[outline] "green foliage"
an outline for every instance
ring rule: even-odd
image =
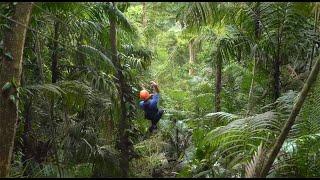
[[[318,13],[318,3],[271,2],[195,2],[185,3],[165,2],[145,3],[145,13],[141,2],[117,2],[116,8],[111,3],[82,2],[84,3],[36,3],[29,27],[35,30],[27,32],[20,88],[9,82],[2,87],[2,92],[6,92],[14,86],[18,87],[18,95],[10,96],[12,101],[19,101],[19,120],[10,177],[120,177],[120,153],[117,149],[118,145],[120,108],[119,79],[116,78],[118,69],[122,72],[128,123],[129,141],[133,143],[134,152],[130,152],[130,177],[251,177],[258,173],[266,153],[274,143],[291,111],[296,98],[309,72],[312,61],[319,53]],[[279,154],[268,177],[319,177],[319,118],[320,78],[312,88],[294,125]],[[148,84],[152,79],[159,84],[161,97],[158,107],[165,110],[156,134],[149,134],[150,121],[146,120],[142,111],[138,109],[140,84]],[[33,137],[31,146],[36,146],[38,141],[47,142],[52,141],[52,145],[43,162],[37,162],[34,157],[22,163],[24,150],[27,146],[21,138],[27,136]],[[57,54],[59,78],[57,83],[52,83],[52,67],[54,28],[55,23],[60,23]],[[217,62],[222,62],[222,75],[221,112],[214,112],[216,87],[215,76]],[[110,17],[117,21],[117,55],[119,62],[112,62],[110,47]],[[274,62],[278,57],[280,61],[281,97],[274,101],[273,96]],[[0,41],[2,50],[4,36],[8,23],[3,18],[0,22]],[[12,10],[12,3],[2,3],[0,13],[9,16]],[[194,63],[190,64],[189,43],[193,41]],[[12,59],[11,53],[2,54],[8,60]],[[191,67],[195,74],[188,74]],[[146,19],[146,27],[143,22],[143,14]],[[248,106],[252,104],[252,108],[248,114]]]
[[[162,149],[168,148],[168,143],[164,142],[160,135],[154,135],[149,139],[142,141],[139,143],[135,144],[135,149],[141,156],[140,158],[136,159],[135,159],[131,162],[132,172],[133,177],[152,177],[152,172],[153,168],[161,165],[167,163],[166,158],[163,153],[160,153],[164,150]]]
[[[297,120],[297,124],[295,124],[293,128],[292,133],[287,142],[283,148],[283,154],[279,158],[279,166],[276,172],[278,176],[295,177],[315,177],[319,176],[317,168],[319,165],[318,161],[319,145],[318,140],[319,142],[319,110],[318,112],[319,106],[318,101],[320,96],[318,90],[320,86],[319,75],[316,82],[311,88],[311,92],[306,99],[306,101],[302,107],[300,115]]]

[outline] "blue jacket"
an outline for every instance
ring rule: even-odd
[[[139,106],[140,104],[140,107],[144,110],[145,114],[145,118],[150,120],[154,119],[154,118],[158,112],[158,109],[157,104],[159,100],[160,96],[160,95],[161,94],[157,93],[153,95],[149,100],[145,101],[140,101]]]

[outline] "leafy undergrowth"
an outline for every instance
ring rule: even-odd
[[[159,129],[157,133],[152,134],[147,139],[140,142],[134,145],[135,150],[140,156],[139,158],[133,159],[130,163],[131,174],[135,177],[175,177],[177,173],[176,174],[177,166],[176,160],[172,156],[170,152],[172,148],[171,146],[163,136]]]

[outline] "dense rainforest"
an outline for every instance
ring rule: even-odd
[[[314,2],[129,2],[1,2],[0,8],[0,177],[20,178],[49,177],[171,177],[211,178],[222,177],[234,178],[249,177],[320,177],[320,98],[319,57],[320,36],[319,31],[320,3]],[[147,119],[141,101],[141,89],[153,92],[156,83],[158,92],[149,97],[159,97],[157,107],[164,111],[154,132],[149,129],[151,121]]]

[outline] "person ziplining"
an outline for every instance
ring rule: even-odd
[[[152,132],[157,129],[157,124],[161,118],[164,112],[164,110],[160,109],[158,109],[157,105],[159,101],[160,97],[159,88],[157,84],[153,81],[151,81],[151,85],[153,89],[153,94],[151,94],[146,90],[144,86],[142,86],[143,90],[140,91],[140,98],[142,101],[141,100],[139,104],[141,109],[142,108],[144,110],[145,114],[145,119],[147,119],[151,121],[151,125],[149,129],[149,132],[153,133]]]

